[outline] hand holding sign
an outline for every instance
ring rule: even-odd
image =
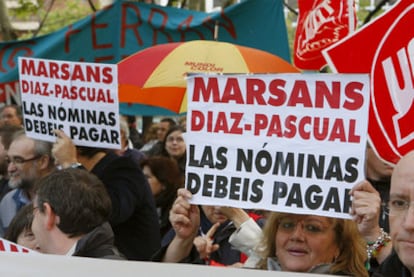
[[[183,239],[188,239],[190,236],[192,240],[197,234],[200,223],[200,211],[196,205],[191,205],[188,200],[193,196],[188,190],[183,189],[179,189],[177,193],[177,197],[171,209],[170,214],[170,221],[175,231],[177,236]]]
[[[229,206],[247,209],[261,209],[292,213],[317,214],[323,216],[350,218],[349,211],[352,202],[349,192],[354,185],[363,180],[369,94],[369,75],[357,74],[303,74],[205,75],[201,74],[192,76],[187,79],[188,113],[186,140],[190,142],[187,149],[186,188],[194,195],[190,202],[205,205]]]
[[[391,253],[392,247],[392,243],[389,241],[388,234],[383,231],[379,226],[379,219],[381,203],[381,199],[377,190],[367,181],[363,181],[353,187],[350,193],[353,197],[351,215],[353,215],[355,220],[358,224],[358,228],[361,235],[365,240],[369,247],[368,249],[373,256],[375,250],[375,258],[379,264]]]
[[[381,199],[379,194],[377,190],[367,181],[363,181],[352,188],[350,193],[353,197],[351,215],[353,215],[353,219],[358,223],[358,227],[361,235],[369,241],[375,241],[378,235],[380,226],[378,224],[380,212],[381,203]]]
[[[162,260],[164,262],[179,262],[184,258],[188,256],[192,249],[194,239],[197,235],[200,224],[200,211],[197,205],[190,205],[189,200],[193,195],[187,190],[183,189],[179,189],[177,193],[177,197],[170,211],[169,220],[175,232],[175,237],[171,242]]]
[[[70,138],[61,130],[54,130],[55,135],[56,133],[57,138],[56,142],[54,144],[52,149],[52,153],[55,159],[55,163],[63,168],[67,168],[68,167],[72,164],[77,163],[77,160],[76,147]]]

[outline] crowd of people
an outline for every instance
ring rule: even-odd
[[[414,276],[414,213],[410,208],[414,198],[414,151],[407,154],[394,167],[380,160],[369,144],[367,145],[366,180],[354,186],[352,190],[351,220],[323,216],[251,210],[231,207],[191,204],[192,193],[184,188],[186,163],[185,117],[177,121],[171,118],[164,118],[150,126],[138,141],[132,142],[137,130],[128,117],[120,117],[121,149],[113,150],[75,145],[69,136],[61,130],[55,130],[56,139],[54,143],[33,139],[25,134],[20,106],[6,105],[0,111],[0,237],[42,253],[72,256],[125,260],[197,264],[201,265],[354,276]]]

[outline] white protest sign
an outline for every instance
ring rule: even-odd
[[[287,272],[253,269],[229,267],[208,266],[182,263],[171,263],[149,262],[92,258],[60,255],[44,254],[33,255],[29,254],[0,252],[0,272],[1,276],[26,276],[30,277],[35,276],[50,277],[97,276],[101,277],[126,276],[184,276],[182,277],[198,275],[196,277],[226,276],[249,277],[320,277],[335,276],[323,274],[292,272]]]
[[[6,252],[25,253],[37,253],[37,252],[20,245],[7,240],[2,238],[0,238],[0,252]]]
[[[117,71],[116,65],[108,64],[86,63],[27,58],[20,57],[19,62],[19,73],[22,108],[26,133],[32,138],[54,142],[56,138],[53,133],[53,129],[62,129],[77,145],[119,149],[120,145],[119,111]]]
[[[349,191],[357,183],[365,179],[364,169],[369,101],[369,77],[365,74],[320,74],[227,75],[198,75],[189,77],[187,89],[188,97],[186,188],[193,193],[192,203],[210,205],[225,205],[243,208],[268,210],[346,218],[350,218],[349,213],[351,202]]]

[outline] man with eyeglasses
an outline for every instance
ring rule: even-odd
[[[54,161],[51,153],[52,143],[38,140],[27,137],[23,130],[16,133],[7,152],[6,161],[8,165],[7,169],[9,178],[9,186],[13,189],[4,196],[0,203],[0,236],[3,236],[11,221],[21,207],[32,201],[34,194],[33,190],[35,182],[55,169]]]
[[[5,125],[0,127],[0,201],[11,189],[8,183],[8,176],[7,169],[8,165],[6,161],[7,151],[10,145],[12,138],[16,132],[21,131],[24,127]]]
[[[101,148],[80,146],[76,146],[71,139],[61,130],[55,130],[57,138],[52,150],[56,163],[63,168],[76,167],[80,166],[97,176],[104,184],[108,192],[112,202],[112,211],[109,221],[114,232],[115,238],[115,245],[124,256],[129,260],[148,261],[152,256],[160,247],[160,236],[158,218],[155,206],[155,202],[152,196],[150,187],[142,171],[132,159],[126,156],[119,156],[112,151]]]
[[[114,234],[108,221],[111,210],[111,201],[103,183],[94,175],[83,169],[69,168],[68,169],[58,170],[40,179],[35,186],[36,194],[33,201],[33,222],[31,228],[36,238],[39,248],[43,253],[50,254],[96,258],[119,259],[124,259],[114,245]]]
[[[364,223],[362,232],[368,232],[369,229],[373,233],[377,232],[378,236],[371,245],[368,243],[367,251],[373,244],[376,247],[375,252],[371,252],[371,256],[375,257],[379,264],[378,268],[372,272],[371,276],[414,276],[414,211],[413,207],[414,199],[414,150],[404,156],[397,164],[392,172],[390,191],[390,199],[386,205],[385,210],[389,217],[390,229],[390,236],[385,235],[380,229],[377,222],[380,212],[380,199],[378,193],[369,182],[364,182],[354,187],[352,193],[354,198],[353,203],[353,213],[358,220]]]
[[[390,199],[387,208],[389,216],[390,228],[390,233],[394,250],[392,254],[380,265],[379,272],[381,275],[374,276],[414,276],[414,211],[413,207],[414,199],[414,150],[402,157],[395,167],[391,178]]]

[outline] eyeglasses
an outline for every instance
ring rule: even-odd
[[[309,220],[305,219],[299,220],[291,218],[283,218],[279,220],[278,229],[278,230],[283,232],[288,233],[294,232],[299,224],[300,224],[303,231],[308,234],[314,235],[324,233],[329,227],[324,225],[323,223],[316,220],[310,219]]]
[[[12,163],[16,165],[21,165],[27,162],[32,161],[39,159],[42,155],[37,155],[31,158],[25,159],[22,157],[17,156],[15,157],[5,157],[5,162],[8,164]]]
[[[406,214],[410,207],[412,202],[409,201],[401,198],[395,198],[391,197],[387,204],[383,205],[384,209],[384,211],[387,215],[394,216],[401,216],[406,215]]]

